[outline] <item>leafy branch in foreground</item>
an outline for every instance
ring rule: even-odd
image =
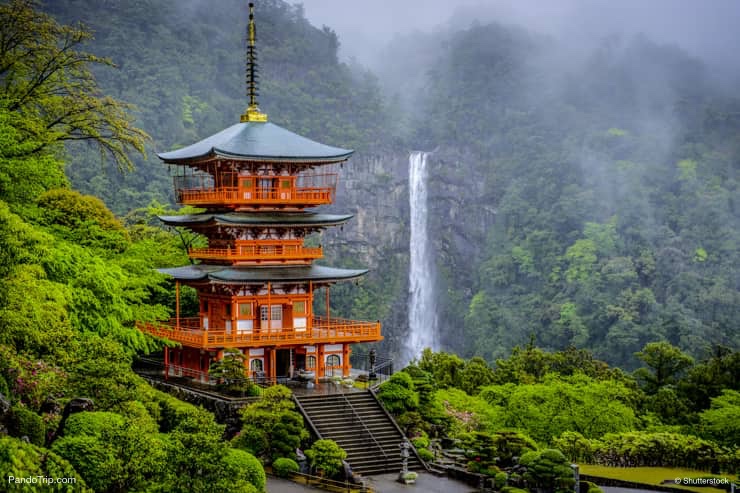
[[[86,141],[98,146],[102,158],[112,158],[120,170],[133,169],[133,163],[128,154],[132,149],[144,155],[148,134],[133,125],[133,117],[128,113],[133,106],[102,94],[91,70],[94,65],[114,66],[110,60],[77,50],[79,46],[92,38],[92,33],[81,25],[72,26],[60,25],[47,14],[35,10],[36,4],[33,0],[13,0],[0,6],[0,108],[17,115],[13,125],[20,131],[23,140],[33,145],[15,147],[22,154],[8,157],[21,157],[33,155],[57,143],[71,141]]]

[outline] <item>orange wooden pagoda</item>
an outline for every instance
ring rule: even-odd
[[[382,340],[379,322],[365,322],[331,317],[329,289],[333,283],[359,278],[368,271],[340,269],[313,264],[322,257],[322,247],[305,245],[304,240],[309,234],[346,222],[352,215],[323,214],[309,209],[333,202],[337,180],[336,166],[347,160],[354,151],[325,145],[300,136],[269,122],[257,105],[255,39],[253,7],[250,3],[247,76],[249,104],[239,123],[192,145],[158,156],[175,171],[174,180],[178,203],[206,209],[200,214],[159,217],[165,224],[187,228],[207,237],[208,247],[189,250],[189,257],[199,263],[160,271],[174,277],[177,294],[176,316],[167,322],[138,324],[143,332],[179,343],[179,348],[165,348],[166,374],[206,375],[211,363],[222,358],[226,347],[242,351],[250,376],[259,375],[273,381],[281,377],[291,377],[302,371],[316,379],[334,375],[349,376],[351,344]],[[180,317],[179,289],[181,284],[196,288],[199,300],[198,317]],[[321,288],[326,300],[325,315],[319,316],[313,313],[314,297]]]

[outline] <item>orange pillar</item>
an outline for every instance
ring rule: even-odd
[[[325,376],[325,362],[324,345],[322,344],[316,344],[317,368],[317,383],[319,378]]]
[[[274,385],[276,382],[276,349],[274,348],[269,349],[270,355],[270,377]]]
[[[344,342],[343,347],[343,355],[342,359],[343,367],[343,378],[347,378],[350,377],[350,372],[351,366],[350,361],[351,349],[350,344]]]

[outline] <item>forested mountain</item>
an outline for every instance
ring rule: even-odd
[[[659,45],[643,36],[628,39],[608,38],[583,59],[571,58],[555,40],[510,27],[490,23],[452,32],[443,40],[420,99],[416,138],[426,149],[440,148],[433,158],[430,196],[441,198],[432,205],[441,286],[439,304],[446,306],[442,334],[448,346],[465,355],[482,355],[490,362],[533,337],[537,344],[548,348],[587,347],[604,360],[629,367],[637,363],[633,356],[646,342],[665,339],[698,357],[716,343],[737,347],[740,299],[739,242],[740,99],[721,91],[703,64],[675,47]]]
[[[63,23],[81,22],[94,32],[95,40],[86,47],[91,53],[111,59],[119,69],[100,71],[96,75],[103,90],[115,97],[136,105],[137,124],[152,136],[146,161],[139,158],[135,172],[121,175],[112,168],[102,167],[96,157],[78,148],[70,148],[71,163],[68,172],[73,185],[81,191],[101,197],[115,213],[122,215],[153,200],[172,200],[172,186],[166,168],[154,154],[192,143],[237,122],[246,105],[245,79],[247,3],[236,0],[221,1],[216,9],[207,1],[148,0],[133,2],[101,2],[89,0],[45,1],[44,8]],[[258,9],[258,54],[260,85],[260,105],[272,121],[302,135],[345,148],[366,149],[391,140],[391,130],[375,77],[367,72],[338,62],[337,55],[339,40],[329,28],[319,29],[309,24],[300,7],[276,0],[260,2]]]
[[[561,41],[522,28],[492,23],[450,27],[433,35],[408,33],[384,49],[383,94],[373,74],[337,61],[338,38],[331,29],[311,27],[300,8],[280,1],[259,2],[258,38],[261,69],[261,106],[276,123],[327,143],[359,149],[342,179],[337,207],[359,216],[343,234],[326,233],[332,263],[372,266],[370,281],[353,290],[337,287],[337,311],[348,316],[380,317],[385,324],[385,350],[397,354],[406,326],[408,210],[404,155],[411,149],[438,149],[431,157],[430,208],[438,277],[438,309],[444,347],[468,356],[481,355],[491,362],[531,339],[546,348],[585,347],[613,364],[635,366],[634,354],[647,342],[664,339],[699,357],[715,343],[737,347],[738,293],[738,99],[720,88],[722,76],[675,47],[661,45],[646,37],[609,36],[573,55]],[[71,1],[46,3],[46,9],[65,22],[83,21],[96,32],[90,51],[113,60],[120,69],[96,74],[104,90],[136,105],[137,123],[152,136],[147,162],[139,159],[135,173],[102,172],[97,155],[70,146],[67,172],[75,188],[101,197],[120,215],[155,200],[172,200],[167,171],[151,152],[181,146],[232,124],[243,109],[243,43],[246,9],[242,2],[229,0],[213,10],[206,2],[143,1],[134,3]]]

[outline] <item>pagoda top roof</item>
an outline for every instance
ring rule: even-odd
[[[359,270],[341,269],[318,265],[291,267],[275,267],[243,268],[228,266],[204,264],[197,264],[173,268],[166,268],[158,269],[159,272],[171,276],[179,281],[193,282],[206,281],[223,284],[263,284],[269,282],[288,282],[313,281],[326,283],[356,279],[366,274],[368,270]]]
[[[308,163],[331,163],[344,161],[350,157],[354,151],[322,144],[302,136],[269,122],[248,121],[235,124],[207,138],[183,148],[158,154],[159,158],[167,163],[176,164],[185,164],[210,158],[219,157],[250,161],[266,161]]]
[[[352,214],[341,215],[312,213],[308,212],[300,213],[260,213],[226,212],[224,213],[206,213],[181,215],[157,216],[165,224],[173,226],[202,226],[212,224],[287,227],[318,227],[338,225],[344,223],[352,218]]]

